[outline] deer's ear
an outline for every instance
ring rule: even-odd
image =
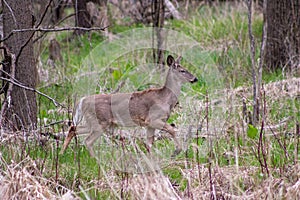
[[[173,65],[175,62],[174,58],[170,55],[167,57],[167,63],[169,67]]]

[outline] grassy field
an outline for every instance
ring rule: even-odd
[[[158,130],[155,135],[155,142],[152,154],[147,154],[143,144],[145,133],[144,128],[120,129],[114,130],[113,134],[101,136],[94,147],[96,158],[91,157],[83,142],[85,136],[76,138],[71,144],[64,154],[59,154],[63,140],[62,136],[67,133],[68,127],[67,122],[72,119],[73,104],[81,96],[93,93],[127,92],[145,89],[163,84],[166,70],[158,70],[152,63],[152,49],[146,44],[139,43],[139,35],[147,41],[148,28],[140,24],[128,26],[119,21],[108,29],[115,36],[112,41],[108,41],[99,33],[94,32],[77,38],[72,38],[72,32],[56,33],[46,38],[40,47],[40,85],[38,89],[63,104],[65,108],[55,107],[52,102],[42,96],[38,96],[39,114],[39,130],[29,135],[22,132],[14,134],[1,134],[0,151],[0,193],[4,197],[31,199],[71,199],[75,198],[90,199],[281,199],[300,199],[299,138],[300,106],[299,95],[300,79],[289,72],[263,72],[263,85],[260,102],[260,122],[255,126],[249,125],[249,116],[252,112],[252,82],[247,10],[244,4],[231,5],[225,4],[217,7],[200,6],[189,10],[188,17],[184,20],[167,20],[165,26],[169,33],[180,33],[175,44],[181,44],[180,38],[184,41],[178,50],[170,44],[165,54],[183,54],[182,64],[200,79],[197,83],[184,85],[180,99],[168,122],[175,124],[183,151],[174,158],[170,157],[174,150],[174,144],[169,135]],[[54,68],[48,64],[48,44],[51,37],[55,37],[60,42],[63,62],[57,62]],[[253,32],[256,43],[256,59],[258,59],[263,26],[262,13],[255,12],[253,18]],[[94,75],[81,76],[91,72],[98,72],[96,82],[93,82]],[[184,42],[192,42],[196,46],[184,49]]]

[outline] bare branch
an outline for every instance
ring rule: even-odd
[[[43,21],[50,6],[53,0],[49,0],[49,1],[43,13],[41,18],[40,19],[40,20],[35,27],[39,27]]]
[[[260,57],[258,65],[258,80],[257,85],[260,89],[261,88],[262,82],[262,68],[264,64],[265,51],[267,36],[267,28],[268,26],[266,18],[267,9],[267,5],[266,1],[268,0],[264,0],[263,5],[263,14],[264,18],[263,27],[263,32],[262,41],[260,49]],[[260,99],[260,93],[258,93],[258,97],[256,98]]]
[[[258,117],[258,104],[257,93],[256,72],[255,53],[255,43],[252,31],[252,0],[248,0],[247,4],[248,8],[248,27],[250,44],[250,48],[251,52],[250,52],[252,68],[252,72],[253,90],[253,120],[252,118],[253,125],[257,125],[256,124]]]
[[[77,27],[71,27],[53,28],[32,28],[22,29],[12,30],[7,36],[0,40],[0,43],[6,40],[11,37],[14,33],[25,32],[29,32],[33,31],[36,32],[53,32],[70,31],[78,30],[91,31],[103,31],[110,26],[105,26],[107,27],[93,27],[89,28]]]
[[[182,19],[182,16],[181,15],[175,7],[170,1],[171,0],[164,0],[165,5],[169,10],[174,18],[177,19]]]
[[[40,95],[45,97],[53,102],[53,103],[56,107],[58,106],[62,106],[60,107],[66,108],[65,106],[61,104],[51,97],[33,88],[26,86],[18,81],[19,82],[14,81],[14,79],[9,79],[4,77],[0,77],[1,80],[4,80],[14,85],[24,89],[27,90],[35,92]]]
[[[53,102],[55,106],[59,106],[58,105],[64,108],[65,108],[65,106],[59,103],[54,99],[47,95],[33,88],[28,87],[26,86],[22,83],[16,79],[15,78],[15,66],[16,60],[15,55],[11,54],[10,57],[11,55],[12,70],[11,74],[8,73],[2,69],[0,69],[1,73],[6,73],[4,74],[10,77],[9,79],[4,77],[0,77],[1,80],[4,80],[10,83],[7,94],[7,98],[8,97],[10,96],[9,92],[10,90],[9,88],[13,86],[11,85],[15,85],[19,87],[23,88],[27,90],[33,91],[47,98]],[[4,52],[8,52],[8,51],[5,47],[0,47],[6,51]],[[1,106],[4,107],[4,106],[5,105]],[[2,111],[1,112],[2,114]]]

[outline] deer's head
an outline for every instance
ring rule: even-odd
[[[173,79],[174,77],[175,81],[177,81],[181,83],[189,82],[193,83],[198,81],[198,79],[186,69],[180,65],[180,62],[182,58],[180,55],[176,60],[170,55],[167,58],[167,63],[170,68],[170,71],[169,71],[172,75]]]

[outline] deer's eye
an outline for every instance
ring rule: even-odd
[[[182,69],[181,69],[179,70],[181,73],[185,73],[187,71]]]

